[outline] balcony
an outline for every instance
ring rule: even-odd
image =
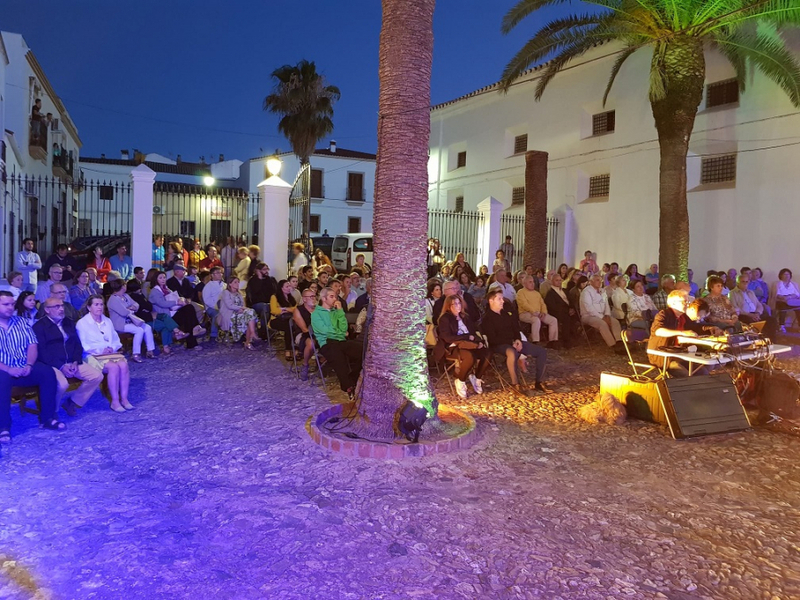
[[[364,203],[366,196],[366,192],[365,188],[354,187],[348,186],[346,190],[346,201],[351,202]]]
[[[53,175],[61,179],[72,180],[74,171],[74,160],[62,145],[54,145],[53,149],[52,170]]]
[[[31,121],[29,140],[29,154],[36,160],[40,160],[46,163],[48,154],[48,137],[46,124],[42,121]]]

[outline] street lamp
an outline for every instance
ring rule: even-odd
[[[205,186],[209,187],[214,185],[215,181],[214,177],[210,176],[204,176],[203,181]]]
[[[268,172],[270,176],[278,176],[281,170],[282,166],[282,162],[277,155],[273,155],[268,157],[266,161],[266,167]]]

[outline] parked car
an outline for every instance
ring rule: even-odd
[[[359,233],[357,234],[343,234],[335,236],[333,239],[331,258],[334,266],[338,272],[342,272],[349,273],[352,267],[355,263],[355,259],[358,254],[364,254],[366,263],[372,265],[373,257],[373,233]]]

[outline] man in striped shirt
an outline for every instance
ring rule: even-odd
[[[14,298],[10,292],[0,290],[0,443],[9,443],[11,422],[10,411],[11,391],[14,386],[26,387],[34,386],[39,388],[40,412],[39,419],[41,427],[53,430],[63,430],[66,426],[55,418],[57,383],[55,373],[51,367],[36,362],[38,355],[37,339],[31,327],[20,317],[14,315]]]

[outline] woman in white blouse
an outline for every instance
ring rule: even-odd
[[[621,275],[611,280],[614,287],[611,294],[612,308],[612,316],[618,320],[626,319],[622,304],[629,304],[629,300],[633,292],[627,289],[629,281],[628,277],[624,275]]]
[[[84,352],[84,361],[105,373],[111,399],[111,409],[117,412],[123,412],[134,409],[128,399],[130,380],[130,374],[127,362],[120,352],[122,345],[110,319],[103,314],[104,308],[104,303],[102,295],[91,295],[87,301],[88,313],[77,322],[76,327]]]
[[[782,268],[779,273],[779,280],[773,283],[770,288],[769,304],[773,311],[778,311],[777,316],[781,327],[784,326],[786,312],[795,308],[795,328],[800,320],[800,288],[792,279],[793,274],[791,270],[787,268]]]
[[[126,285],[123,280],[114,280],[107,283],[112,293],[108,298],[107,305],[109,315],[116,331],[128,333],[134,335],[132,360],[137,363],[142,362],[141,353],[142,339],[146,342],[147,358],[154,359],[155,343],[151,326],[134,315],[140,306],[127,294]]]
[[[629,296],[627,318],[629,327],[640,329],[649,329],[652,319],[658,311],[649,295],[645,293],[645,289],[644,284],[640,281],[635,281],[633,288],[633,294]]]

